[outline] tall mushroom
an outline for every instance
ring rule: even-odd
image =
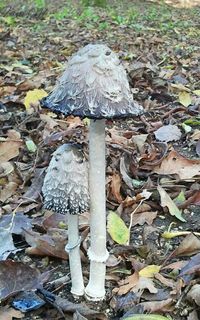
[[[79,246],[80,246],[80,242],[78,220],[78,215],[88,210],[89,204],[88,179],[88,172],[87,163],[84,159],[83,153],[78,145],[73,143],[68,143],[60,146],[54,153],[46,173],[42,190],[44,197],[44,207],[47,209],[51,209],[56,212],[62,214],[68,214],[68,243],[66,247],[66,250],[69,254],[70,271],[72,284],[71,291],[73,295],[80,296],[84,294],[84,284],[83,280],[81,262]]]
[[[91,222],[90,230],[91,244],[88,254],[90,259],[90,279],[85,291],[88,298],[94,300],[100,300],[104,298],[105,294],[105,281],[106,261],[108,257],[108,253],[106,249],[106,210],[105,187],[105,119],[123,118],[137,116],[142,112],[142,107],[137,104],[133,99],[129,86],[126,73],[116,54],[105,45],[101,44],[94,45],[90,44],[80,50],[69,59],[67,67],[51,94],[42,100],[42,106],[50,109],[56,112],[60,112],[66,115],[71,115],[90,118],[89,139],[89,182],[90,200]]]

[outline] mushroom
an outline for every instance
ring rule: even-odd
[[[60,112],[66,115],[71,115],[78,116],[82,118],[87,117],[91,119],[89,130],[89,178],[90,208],[91,216],[90,229],[91,245],[88,251],[88,255],[90,260],[90,279],[85,291],[87,297],[92,300],[100,300],[104,298],[105,294],[105,283],[106,261],[108,257],[108,252],[106,248],[106,207],[105,184],[105,119],[124,118],[136,116],[140,114],[143,109],[133,99],[129,86],[126,73],[117,56],[110,48],[102,44],[89,44],[80,50],[69,59],[67,67],[54,89],[49,96],[43,98],[41,104],[55,112]]]
[[[68,214],[68,243],[65,248],[69,255],[69,260],[72,284],[71,293],[76,296],[80,296],[84,294],[84,286],[80,254],[80,243],[78,219],[78,215],[88,210],[89,206],[88,177],[88,170],[87,163],[84,159],[83,153],[79,145],[72,143],[62,145],[54,152],[47,171],[42,189],[44,200],[44,206],[45,208],[61,214]]]

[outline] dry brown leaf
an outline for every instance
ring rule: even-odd
[[[3,162],[1,163],[0,164],[0,178],[5,177],[12,173],[14,170],[14,169],[13,165],[9,162]]]
[[[185,266],[187,262],[188,261],[177,261],[175,262],[174,262],[170,264],[163,267],[162,266],[162,270],[166,269],[179,270]]]
[[[35,289],[41,287],[41,275],[38,269],[33,268],[28,265],[21,262],[11,260],[7,260],[5,261],[0,261],[0,285],[1,289],[0,294],[0,300],[4,300],[13,295],[21,291]]]
[[[19,140],[21,137],[20,133],[17,131],[13,129],[11,129],[7,131],[7,135],[8,139],[17,140]]]
[[[183,240],[178,247],[178,248],[175,249],[172,254],[173,257],[178,256],[189,256],[199,252],[200,250],[200,241],[195,235],[191,233],[192,234],[188,234]]]
[[[195,129],[193,134],[192,134],[190,138],[192,139],[190,140],[197,141],[200,139],[200,130],[196,129]]]
[[[200,160],[194,160],[188,159],[184,157],[174,150],[169,153],[167,157],[163,159],[161,165],[157,166],[153,169],[154,173],[165,175],[173,174],[177,174],[178,175],[180,179],[184,180],[186,179],[190,179],[197,175],[200,175]]]
[[[17,131],[13,130],[8,130],[7,134],[8,136],[7,138],[2,141],[0,141],[0,162],[4,162],[9,161],[9,160],[18,156],[19,152],[19,148],[22,146],[23,142],[20,138],[20,134]]]
[[[10,307],[11,308],[5,307],[1,307],[0,314],[0,320],[13,320],[14,318],[21,319],[25,316],[24,315],[21,311],[18,311]]]
[[[139,276],[138,272],[135,272],[135,273],[127,277],[123,280],[122,279],[119,283],[120,287],[118,288],[116,288],[112,291],[118,294],[119,295],[123,295],[132,290],[135,285],[136,287],[136,283],[137,284],[139,280]]]
[[[140,134],[142,135],[137,135],[132,137],[133,142],[135,143],[138,148],[138,149],[141,153],[144,147],[144,144],[148,136],[148,134]]]
[[[109,130],[110,136],[112,137],[108,138],[110,137],[107,137],[106,140],[114,144],[127,145],[128,143],[128,139],[124,137],[119,135],[118,131],[113,128]]]
[[[154,286],[153,279],[144,277],[140,277],[139,280],[131,291],[135,292],[135,293],[140,291],[146,289],[151,293],[157,293],[158,289]]]
[[[139,305],[143,306],[144,310],[149,312],[150,313],[161,312],[165,312],[173,310],[171,304],[172,306],[173,299],[171,298],[168,299],[160,301],[156,301],[144,302]]]
[[[200,284],[195,284],[195,286],[194,284],[190,290],[187,295],[187,299],[192,302],[195,301],[195,302],[199,307],[200,305]]]
[[[8,141],[0,142],[0,161],[4,162],[14,158],[19,155],[19,149],[22,145],[22,140],[16,141],[12,141],[6,140]]]
[[[173,280],[171,279],[166,278],[162,275],[160,273],[156,273],[154,277],[165,286],[167,287],[174,288],[175,286],[175,284]]]
[[[120,193],[121,183],[121,178],[119,174],[115,173],[114,173],[111,178],[110,191],[111,192],[114,199],[119,203],[121,203],[123,201],[122,197]]]
[[[153,221],[156,218],[157,214],[157,210],[156,212],[146,211],[141,213],[135,214],[134,213],[132,226],[134,226],[138,224],[140,225],[144,225],[146,223],[149,225],[151,225]]]
[[[120,287],[113,290],[113,292],[117,293],[119,295],[123,295],[130,291],[134,292],[135,293],[140,292],[145,289],[149,290],[150,293],[157,293],[157,288],[154,286],[153,281],[151,278],[141,277],[140,278],[138,272],[135,272],[133,275],[129,276],[123,280],[122,279],[119,283]]]
[[[31,247],[26,249],[26,252],[29,254],[45,256],[50,256],[57,257],[63,259],[68,259],[68,255],[65,250],[65,246],[67,241],[66,238],[67,238],[66,234],[67,234],[66,230],[58,229],[49,229],[47,234],[41,235],[39,233],[29,230],[25,230],[24,233],[26,241]]]
[[[9,183],[5,185],[5,187],[1,190],[0,191],[0,201],[3,202],[4,202],[14,194],[18,186],[15,182],[9,182]]]

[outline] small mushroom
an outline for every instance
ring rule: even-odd
[[[90,260],[90,279],[85,291],[87,298],[94,300],[100,300],[104,298],[105,294],[105,283],[106,261],[108,257],[108,253],[106,247],[106,207],[105,184],[105,119],[124,118],[138,116],[143,110],[133,99],[129,86],[126,73],[116,54],[105,45],[101,44],[94,45],[90,44],[80,50],[69,59],[67,67],[54,89],[49,96],[45,97],[41,103],[43,107],[47,107],[55,112],[60,112],[66,115],[71,115],[90,118],[89,139],[89,180],[90,202],[90,210],[91,214],[90,229],[91,245],[88,253]]]
[[[69,254],[69,259],[72,285],[71,290],[72,294],[76,296],[80,296],[84,294],[84,286],[80,254],[80,242],[78,220],[78,215],[88,210],[89,206],[88,177],[88,168],[87,163],[84,159],[83,153],[79,145],[72,143],[62,145],[54,152],[45,177],[42,190],[44,197],[44,206],[45,208],[61,214],[68,214],[68,243],[66,246],[66,250]]]

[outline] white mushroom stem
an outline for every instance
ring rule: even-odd
[[[106,262],[108,256],[108,252],[106,248],[106,206],[105,183],[105,120],[91,120],[89,132],[89,180],[90,202],[90,213],[91,211],[90,229],[91,245],[88,251],[88,255],[90,260],[90,275],[89,282],[86,288],[85,293],[88,299],[96,301],[103,299],[105,296],[105,284]]]
[[[71,293],[75,296],[82,296],[84,293],[84,285],[82,271],[80,252],[80,246],[79,227],[78,222],[79,220],[78,215],[74,215],[70,214],[68,216],[68,243],[65,248],[66,250],[69,254],[69,259],[71,278],[72,285],[71,289]]]

